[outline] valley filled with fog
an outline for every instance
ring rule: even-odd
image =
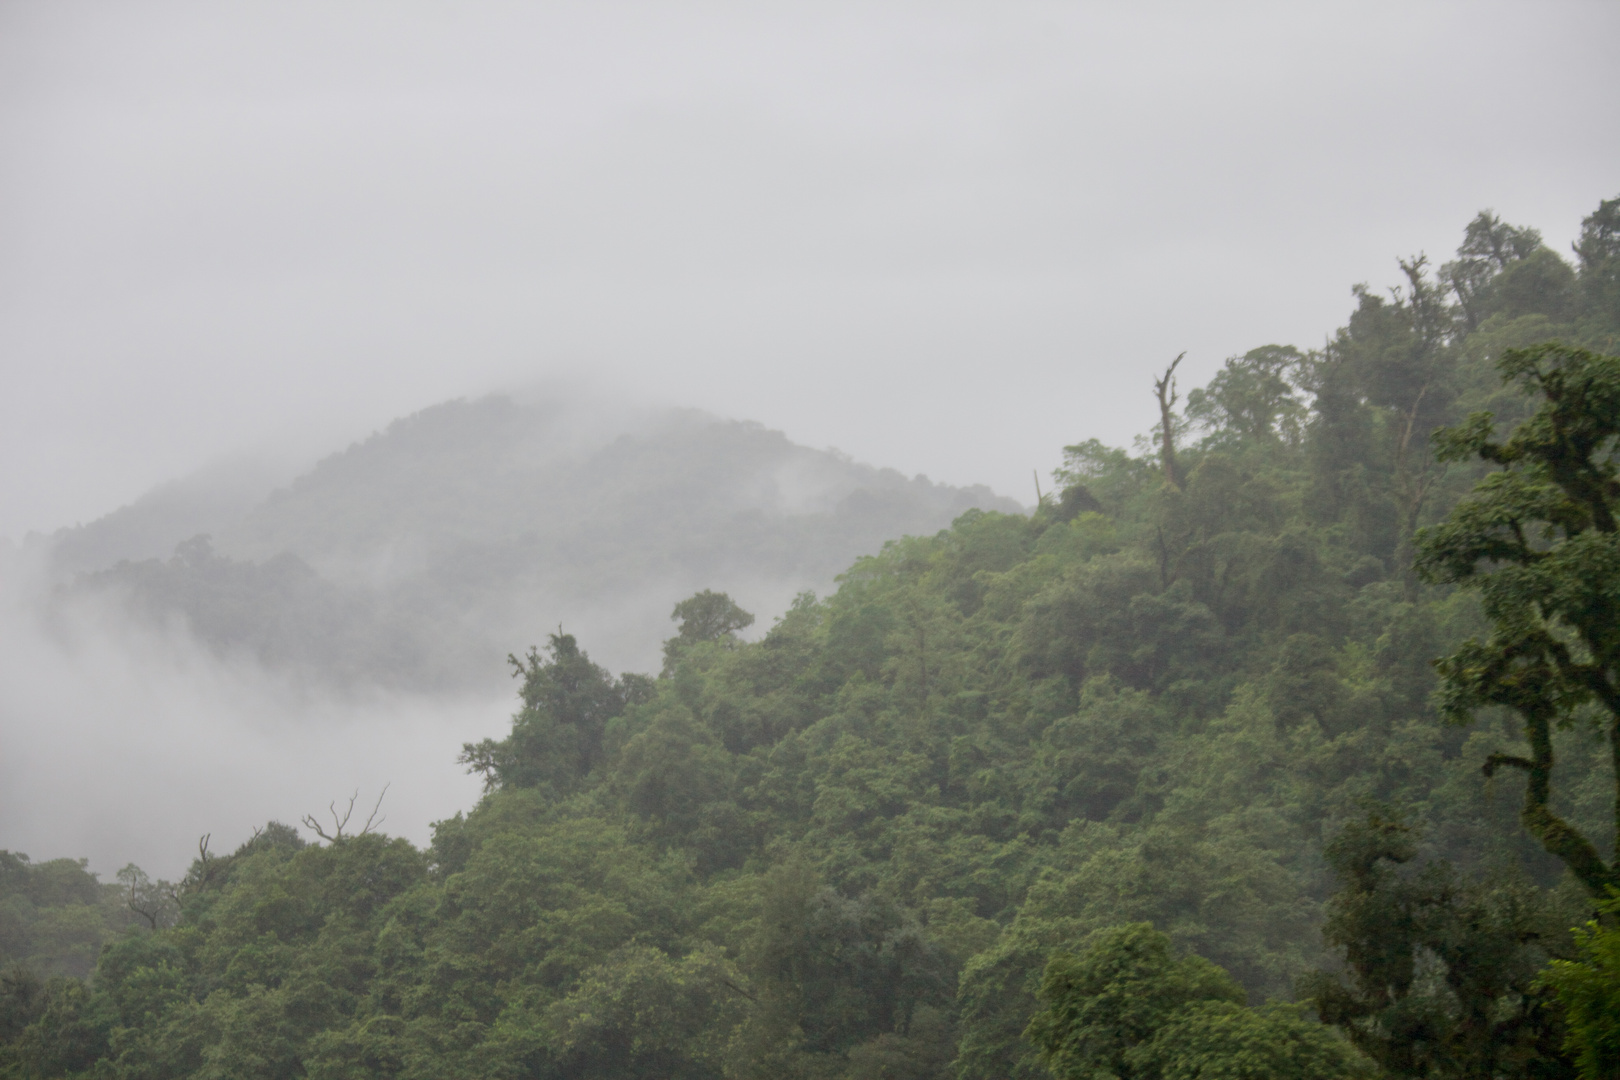
[[[403,418],[285,478],[250,460],[217,465],[171,482],[96,520],[4,548],[3,657],[0,662],[0,848],[85,855],[106,874],[131,860],[171,877],[182,872],[202,831],[231,847],[267,819],[294,820],[355,792],[372,799],[387,784],[388,829],[425,843],[428,825],[475,801],[479,785],[454,763],[461,744],[501,732],[516,704],[507,654],[521,654],[560,628],[577,636],[594,659],[616,671],[656,672],[674,603],[707,587],[728,592],[767,628],[801,591],[827,592],[851,562],[901,535],[935,533],[968,508],[1021,510],[987,488],[958,489],[793,444],[778,432],[689,410],[613,409],[585,398],[496,396],[440,404]]]

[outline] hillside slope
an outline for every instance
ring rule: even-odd
[[[1482,214],[1440,281],[1409,263],[1408,289],[1388,299],[1358,289],[1356,311],[1320,353],[1266,345],[1229,360],[1142,455],[1088,441],[1065,448],[1061,496],[1025,514],[967,511],[941,532],[898,540],[853,564],[830,597],[800,599],[757,641],[736,638],[745,614],[714,592],[692,596],[659,676],[606,671],[570,633],[527,653],[510,732],[464,746],[460,761],[487,780],[475,807],[438,822],[425,849],[342,815],[305,822],[322,844],[272,822],[231,855],[201,855],[152,926],[105,949],[93,980],[13,985],[14,1037],[0,1033],[0,1049],[23,1075],[638,1078],[701,1080],[1040,1080],[1044,1077],[1573,1078],[1561,1006],[1535,978],[1551,958],[1575,956],[1569,928],[1592,915],[1595,893],[1572,883],[1569,838],[1615,836],[1618,726],[1605,735],[1576,696],[1553,710],[1564,724],[1527,748],[1528,715],[1547,725],[1548,668],[1510,668],[1513,712],[1437,691],[1435,657],[1529,620],[1447,577],[1414,572],[1437,535],[1516,536],[1528,564],[1563,566],[1543,582],[1560,597],[1618,598],[1620,356],[1581,352],[1571,342],[1612,350],[1620,322],[1619,199],[1588,219],[1580,275],[1522,231]],[[1478,453],[1437,455],[1436,429],[1474,416],[1469,431],[1514,430],[1544,448],[1549,430],[1577,431],[1605,483],[1579,487],[1601,531],[1526,470]],[[1584,647],[1620,672],[1610,626],[1585,615]],[[1503,264],[1464,275],[1477,232],[1497,235]],[[1493,539],[1462,559],[1495,575],[1507,549]],[[1566,343],[1530,350],[1544,380],[1526,379],[1519,346],[1551,337]],[[1561,828],[1545,849],[1529,831],[1551,813]],[[1584,624],[1546,617],[1559,643]],[[1510,518],[1480,517],[1490,499],[1509,500]],[[1569,531],[1521,529],[1557,516]]]

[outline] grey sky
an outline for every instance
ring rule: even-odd
[[[1613,3],[1095,4],[763,4],[87,3],[7,1],[0,5],[0,536],[87,520],[220,454],[270,447],[317,453],[442,398],[555,378],[763,421],[802,442],[952,482],[985,482],[1027,501],[1030,468],[1051,469],[1063,444],[1094,435],[1119,443],[1150,424],[1149,372],[1185,348],[1189,377],[1201,380],[1226,355],[1274,340],[1312,346],[1347,313],[1352,282],[1393,283],[1397,255],[1450,253],[1467,219],[1487,205],[1566,250],[1582,216],[1620,190],[1620,6]]]

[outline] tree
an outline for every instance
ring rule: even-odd
[[[617,680],[605,669],[593,663],[571,634],[550,634],[546,659],[533,646],[524,658],[508,655],[515,677],[524,680],[520,693],[523,707],[514,718],[512,732],[505,740],[465,744],[457,762],[468,766],[468,771],[484,773],[486,790],[501,786],[531,787],[547,782],[558,790],[569,790],[594,768],[601,757],[603,736],[608,721],[622,714],[627,706],[645,699],[650,690],[646,677],[627,675]]]
[[[151,930],[174,925],[178,921],[180,910],[177,887],[166,881],[153,882],[135,863],[129,863],[115,875],[124,893],[126,906],[148,924]]]
[[[706,943],[677,961],[655,948],[632,945],[618,949],[600,964],[586,971],[567,997],[549,1007],[546,1018],[561,1076],[600,1080],[632,1080],[652,1076],[674,1080],[718,1080],[722,1071],[722,1057],[733,1028],[740,1022],[741,1006],[748,992],[741,974],[718,947]]]
[[[1147,1043],[1187,1005],[1202,1002],[1244,1003],[1244,992],[1223,969],[1199,956],[1173,956],[1170,938],[1147,923],[1134,923],[1102,930],[1082,953],[1057,953],[1047,965],[1039,996],[1044,1005],[1025,1030],[1053,1075],[1061,1080],[1084,1080],[1111,1075],[1126,1080],[1149,1075],[1139,1064],[1137,1050]]]
[[[1326,849],[1340,886],[1329,902],[1323,937],[1345,957],[1343,973],[1317,972],[1304,985],[1321,1019],[1342,1028],[1354,1044],[1387,1074],[1396,1077],[1548,1077],[1568,1075],[1568,1063],[1558,1053],[1561,1034],[1556,1010],[1535,981],[1560,926],[1536,889],[1513,881],[1485,884],[1465,882],[1442,860],[1417,865],[1416,830],[1386,814],[1375,813],[1347,827]]]
[[[1611,921],[1606,925],[1595,920],[1575,932],[1576,959],[1555,959],[1543,974],[1543,982],[1554,990],[1566,1010],[1568,1035],[1563,1048],[1575,1056],[1583,1080],[1608,1080],[1620,1074],[1620,931],[1613,920],[1620,916],[1620,892],[1598,905],[1601,913]]]
[[[1492,754],[1483,766],[1487,775],[1509,767],[1527,774],[1521,822],[1598,899],[1620,883],[1620,867],[1604,858],[1597,845],[1552,809],[1554,768],[1553,729],[1588,718],[1604,729],[1613,762],[1620,767],[1620,538],[1615,507],[1620,500],[1620,359],[1552,343],[1506,353],[1498,365],[1503,378],[1538,401],[1536,411],[1504,440],[1495,440],[1493,415],[1481,412],[1438,436],[1441,460],[1477,458],[1498,466],[1444,522],[1419,534],[1417,570],[1430,582],[1456,584],[1479,593],[1492,630],[1484,642],[1474,638],[1436,664],[1442,677],[1443,712],[1454,723],[1468,723],[1482,706],[1503,706],[1519,714],[1528,751],[1524,754]],[[1608,846],[1620,841],[1620,772],[1614,776],[1613,827]]]
[[[1365,1074],[1364,1063],[1329,1029],[1301,1014],[1298,1008],[1278,1003],[1254,1010],[1225,1001],[1209,1001],[1192,1004],[1176,1014],[1136,1053],[1137,1060],[1159,1080],[1319,1080]]]
[[[1063,1080],[1322,1080],[1357,1072],[1355,1054],[1335,1034],[1288,1005],[1247,1008],[1242,990],[1221,967],[1197,956],[1174,957],[1169,936],[1142,922],[1113,927],[1098,933],[1084,953],[1054,955],[1047,967],[1040,994],[1045,1006],[1030,1023],[1025,1036],[1036,1044],[1053,1077]]]
[[[1165,483],[1169,488],[1179,490],[1183,482],[1183,476],[1176,458],[1175,441],[1177,422],[1173,409],[1178,397],[1174,372],[1186,355],[1185,350],[1170,363],[1161,377],[1154,382],[1155,396],[1159,407],[1160,417],[1159,431],[1161,464]]]
[[[1494,280],[1514,263],[1529,257],[1541,247],[1542,237],[1535,229],[1515,227],[1504,222],[1491,211],[1483,209],[1466,228],[1464,241],[1458,250],[1458,259],[1442,266],[1440,278],[1457,296],[1465,329],[1472,330],[1484,319],[1487,298]]]
[[[1104,507],[1084,484],[1074,483],[1063,487],[1054,506],[1043,502],[1042,507],[1053,522],[1061,524],[1071,521],[1083,513],[1101,513]]]
[[[0,1046],[0,1075],[26,1077],[84,1076],[106,1050],[105,1034],[87,1014],[92,992],[83,981],[58,975],[41,984],[14,968],[0,986],[0,1004],[6,1008],[0,1029],[15,1027],[16,1033],[8,1045]],[[13,1007],[23,1012],[21,1016],[8,1015]]]
[[[1620,197],[1602,201],[1594,213],[1583,219],[1580,237],[1574,246],[1579,261],[1580,281],[1586,316],[1593,324],[1592,328],[1600,338],[1609,342],[1605,347],[1612,348],[1615,334],[1620,334]]]
[[[740,607],[725,593],[705,590],[675,605],[670,618],[679,623],[678,635],[664,643],[664,674],[670,674],[685,654],[695,645],[706,642],[736,642],[736,632],[754,624],[754,616]]]
[[[744,949],[745,965],[757,996],[749,1029],[743,1032],[739,1047],[748,1060],[742,1075],[765,1076],[799,1068],[812,1075],[839,1065],[863,1046],[866,1072],[882,1058],[912,1058],[931,1049],[918,1043],[924,1032],[939,1034],[939,1010],[949,1005],[953,983],[947,957],[926,937],[914,914],[887,899],[868,894],[852,898],[822,884],[818,875],[800,859],[790,858],[764,875],[756,930]]]
[[[713,733],[681,706],[653,706],[645,727],[626,742],[612,767],[611,784],[621,793],[626,806],[642,820],[645,833],[694,853],[695,869],[704,874],[740,863],[749,851],[751,836],[733,799],[735,764]]]
[[[1217,442],[1281,440],[1291,446],[1300,442],[1306,410],[1297,393],[1306,359],[1294,346],[1267,345],[1228,359],[1207,387],[1194,389],[1188,393],[1186,411],[1188,419],[1209,429]]]

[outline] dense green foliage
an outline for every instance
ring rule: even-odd
[[[1303,1018],[1293,1009],[1277,1004],[1261,1009],[1246,1008],[1242,989],[1221,969],[1198,956],[1173,957],[1169,937],[1146,924],[1128,924],[1096,934],[1080,956],[1059,952],[1047,966],[1040,993],[1042,1006],[1027,1031],[1054,1077],[1064,1080],[1116,1077],[1120,1080],[1203,1078],[1275,1080],[1327,1080],[1365,1072],[1355,1054],[1327,1029]]]
[[[1345,952],[1347,980],[1320,973],[1306,981],[1320,1018],[1339,1025],[1365,1054],[1393,1076],[1571,1076],[1561,1053],[1562,1015],[1538,981],[1539,972],[1564,941],[1566,929],[1581,909],[1566,897],[1548,899],[1525,880],[1501,871],[1469,881],[1444,862],[1414,866],[1413,829],[1376,816],[1353,824],[1330,845],[1327,853],[1343,885],[1330,902],[1323,936]]]
[[[1591,921],[1575,934],[1576,959],[1552,961],[1544,975],[1544,982],[1554,990],[1566,1010],[1568,1033],[1566,1048],[1576,1055],[1583,1080],[1600,1080],[1620,1073],[1620,931],[1614,920],[1620,913],[1620,894],[1599,903],[1599,909],[1609,922]]]
[[[1175,414],[1172,374],[1162,380],[1167,425],[1137,453],[1089,442],[1067,448],[1060,496],[1028,516],[973,510],[936,535],[896,540],[853,566],[825,600],[805,595],[756,642],[738,639],[747,614],[713,591],[683,603],[661,676],[612,675],[564,632],[512,662],[523,702],[507,738],[464,747],[463,761],[489,782],[477,807],[438,824],[429,850],[366,832],[312,846],[273,826],[230,857],[200,860],[177,890],[178,924],[119,936],[88,980],[16,987],[2,1060],[18,1076],[211,1077],[1066,1077],[1561,1076],[1606,1034],[1579,1011],[1609,976],[1602,928],[1572,939],[1591,895],[1520,821],[1526,770],[1480,771],[1497,754],[1534,760],[1521,717],[1486,695],[1437,699],[1432,658],[1501,646],[1499,608],[1414,562],[1500,487],[1485,461],[1433,454],[1430,432],[1487,409],[1504,428],[1532,418],[1547,399],[1515,380],[1511,350],[1555,337],[1607,351],[1620,330],[1618,201],[1588,218],[1575,269],[1532,234],[1482,214],[1437,276],[1418,258],[1389,297],[1358,288],[1351,320],[1316,354],[1271,345],[1232,359]],[[1545,734],[1559,770],[1537,805],[1584,837],[1615,828],[1615,775],[1603,729],[1551,722]],[[1341,1032],[1288,1004],[1298,993]]]
[[[40,975],[87,975],[93,970],[102,942],[129,923],[132,914],[126,906],[125,891],[116,885],[103,884],[78,861],[63,858],[35,864],[27,856],[0,850],[0,970],[19,964]]]
[[[1527,773],[1523,824],[1599,899],[1620,883],[1620,768],[1614,774],[1614,813],[1602,838],[1615,861],[1609,862],[1593,841],[1552,809],[1550,797],[1555,762],[1552,729],[1589,719],[1604,735],[1613,765],[1620,766],[1620,485],[1620,360],[1558,345],[1507,352],[1500,365],[1504,378],[1521,384],[1541,405],[1501,443],[1492,440],[1495,418],[1484,411],[1444,434],[1443,457],[1477,456],[1501,466],[1440,525],[1420,535],[1420,567],[1431,579],[1478,588],[1492,626],[1488,640],[1472,639],[1440,663],[1448,717],[1465,720],[1487,704],[1508,707],[1521,717],[1529,755],[1497,754],[1488,759],[1488,771],[1507,765]]]

